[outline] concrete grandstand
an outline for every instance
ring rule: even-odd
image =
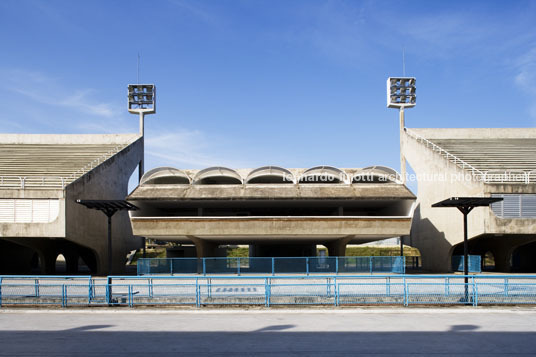
[[[195,245],[197,257],[219,256],[217,246],[227,244],[246,244],[250,246],[250,256],[264,257],[285,256],[316,256],[316,243],[327,246],[330,256],[344,256],[347,243],[364,243],[409,234],[415,197],[400,180],[398,173],[388,167],[376,166],[359,169],[340,169],[328,166],[321,166],[308,169],[289,169],[273,166],[266,166],[256,169],[233,169],[221,167],[213,167],[202,170],[180,170],[168,167],[154,169],[144,175],[140,184],[127,199],[141,209],[130,214],[134,234],[155,239]]]
[[[404,128],[401,132],[401,152],[414,170],[418,181],[418,199],[409,243],[421,251],[424,269],[443,272],[451,270],[451,255],[463,255],[463,234],[462,217],[456,209],[446,210],[431,209],[432,204],[452,196],[503,197],[504,201],[493,204],[489,207],[475,209],[468,218],[469,253],[494,258],[494,271],[507,272],[513,271],[536,272],[536,262],[533,258],[536,253],[536,128],[504,129],[414,129]]]
[[[138,134],[108,135],[35,135],[1,134],[0,139],[0,273],[37,273],[50,274],[55,272],[56,259],[61,254],[65,257],[66,273],[73,274],[78,272],[79,263],[84,263],[92,274],[108,272],[106,217],[100,212],[88,210],[74,201],[78,199],[123,199],[128,193],[128,179],[143,158],[143,138]],[[113,272],[120,272],[124,270],[126,251],[140,247],[140,239],[133,238],[127,213],[122,212],[114,216],[113,236],[114,240],[113,261]]]

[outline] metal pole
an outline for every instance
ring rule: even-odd
[[[140,133],[142,145],[142,158],[139,163],[139,183],[141,183],[141,179],[144,173],[144,113],[140,111],[139,116],[140,124]]]
[[[108,274],[111,275],[112,273],[112,215],[108,214],[107,213],[108,221]]]
[[[404,107],[400,107],[399,113],[400,127],[400,159],[401,171],[400,173],[402,177],[401,178],[403,184],[407,183],[406,182],[406,159],[403,153],[403,139],[405,124],[405,122]]]
[[[464,271],[465,279],[464,277],[465,295],[465,302],[468,302],[468,249],[468,243],[467,222],[467,217],[468,213],[465,209],[463,212],[464,222]]]
[[[143,253],[142,257],[145,258],[146,258],[146,237],[144,237],[142,238],[143,242]]]
[[[400,256],[404,256],[403,240],[403,237],[405,236],[400,236]]]

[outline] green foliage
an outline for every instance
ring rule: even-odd
[[[398,256],[400,252],[399,247],[376,247],[365,246],[361,247],[348,247],[346,250],[346,256]],[[238,248],[227,249],[227,257],[249,257],[249,248],[245,247],[238,247]],[[406,246],[404,246],[404,256],[420,256],[418,249]],[[327,257],[328,253],[326,248],[318,248],[317,251],[317,255],[320,255],[319,251],[325,251]]]

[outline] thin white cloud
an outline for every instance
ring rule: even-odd
[[[247,166],[244,162],[239,161],[222,156],[221,147],[223,143],[198,130],[174,129],[164,131],[160,129],[159,130],[146,132],[145,143],[145,152],[150,166],[174,166],[180,168],[202,168],[212,166],[228,166],[236,168]]]
[[[517,69],[517,73],[514,79],[515,83],[532,99],[529,109],[529,113],[532,117],[536,119],[536,45],[526,53],[519,58],[516,64]]]
[[[5,79],[2,85],[2,89],[22,95],[38,103],[51,106],[55,106],[73,109],[79,112],[105,118],[111,118],[120,114],[116,107],[111,103],[101,102],[94,98],[94,89],[79,89],[71,90],[64,85],[60,84],[59,80],[49,77],[42,73],[17,69],[15,70],[2,70],[0,72]]]
[[[220,21],[220,16],[216,14],[216,12],[206,6],[207,4],[203,4],[197,1],[171,0],[167,0],[178,8],[184,13],[192,16],[197,19],[198,19],[207,24],[212,25],[217,25]]]

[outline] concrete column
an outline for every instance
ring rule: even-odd
[[[55,274],[56,270],[55,268],[56,264],[56,261],[58,254],[55,250],[40,250],[38,254],[39,254],[40,259],[41,263],[41,274],[47,275],[51,274]]]
[[[351,237],[347,237],[333,241],[327,242],[329,243],[324,244],[328,250],[328,255],[331,256],[345,256],[346,248],[346,247],[349,242],[353,237],[354,236],[349,236]]]
[[[192,236],[188,236],[189,239],[195,244],[197,257],[199,258],[208,257],[213,257],[217,256],[216,253],[216,249],[218,248],[218,244],[201,239],[197,237]]]
[[[510,260],[513,249],[509,249],[503,246],[496,249],[491,250],[495,260],[495,271],[500,272],[510,272],[511,270]]]
[[[69,251],[64,254],[64,255],[66,262],[66,273],[69,275],[78,273],[78,264],[79,256],[77,252],[75,251]]]

